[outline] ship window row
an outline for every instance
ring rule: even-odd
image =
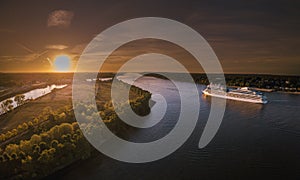
[[[244,91],[238,90],[234,90],[230,92],[240,93],[247,94],[256,95],[256,93],[252,91]]]
[[[235,94],[229,93],[228,95],[232,97],[243,98],[252,99],[256,100],[261,99],[261,97],[255,96],[251,96],[245,95]]]
[[[241,93],[235,92],[234,93],[233,91],[229,93],[240,95],[244,95],[251,96],[260,97],[260,95],[254,94]]]

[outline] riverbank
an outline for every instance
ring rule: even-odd
[[[71,102],[72,92],[71,85],[61,90],[57,90],[55,98],[51,97],[51,93],[38,99],[32,101],[4,115],[0,125],[9,133],[1,134],[0,163],[1,177],[10,178],[41,178],[70,166],[77,162],[83,161],[88,158],[93,158],[94,154],[97,154],[95,149],[86,141],[75,119]],[[103,109],[99,111],[100,115],[108,127],[113,132],[120,137],[126,138],[133,129],[116,116],[111,103],[104,95],[109,94],[111,86],[109,81],[105,83],[101,82],[101,92],[105,92],[95,98],[103,98],[98,108]],[[149,101],[151,97],[150,93],[137,87],[132,87],[130,91],[130,104],[134,110],[144,115],[150,113]],[[95,130],[99,130],[98,123],[92,120],[95,114],[89,114],[90,110],[90,105],[84,105],[83,110],[84,118],[87,120],[85,126],[90,128],[91,132]]]
[[[59,85],[66,84],[70,85],[72,83],[73,73],[1,73],[0,82],[0,101],[16,95],[18,94],[22,94],[28,91],[39,88],[44,88],[48,86],[49,85],[55,84]]]
[[[4,114],[0,116],[0,133],[10,130],[14,128],[19,124],[30,121],[31,120],[36,116],[42,113],[45,108],[48,107],[52,109],[58,109],[67,105],[71,105],[72,91],[72,86],[68,85],[68,86],[62,89],[56,90],[55,98],[54,96],[53,98],[52,93],[47,94],[43,96],[32,101],[30,101],[15,109]]]
[[[24,86],[20,87],[9,87],[5,89],[0,92],[0,101],[2,101],[11,97],[13,97],[19,94],[23,94],[36,89],[46,88],[47,86],[51,86],[52,84],[53,83],[48,83],[44,82],[42,83],[41,83],[29,85]],[[64,85],[62,84],[55,84],[58,85]],[[70,83],[66,84],[69,85],[70,85]]]
[[[291,94],[299,95],[300,93],[300,87],[296,84],[299,84],[300,80],[300,76],[285,76],[277,75],[249,74],[224,74],[226,81],[227,87],[236,88],[247,87],[251,85],[253,87],[249,87],[251,90],[265,92],[269,93],[274,92],[284,93]],[[203,74],[191,73],[192,77],[193,77],[195,82],[204,85],[206,85],[210,83],[207,78],[207,74]],[[145,76],[150,76],[162,79],[167,79],[166,77],[156,74],[148,74]],[[259,88],[256,86],[265,87],[270,87],[268,88]],[[177,73],[179,76],[180,78],[180,73]],[[281,90],[286,90],[284,91]]]
[[[277,91],[275,92],[287,94],[300,95],[300,92],[293,92],[281,91]]]
[[[297,179],[299,176],[298,156],[300,148],[299,142],[300,138],[299,133],[299,114],[300,96],[292,96],[279,93],[269,93],[268,97],[271,103],[265,106],[251,103],[238,103],[235,101],[227,101],[226,109],[223,121],[217,134],[213,139],[210,144],[203,149],[198,148],[199,140],[202,134],[211,111],[211,98],[199,97],[201,108],[197,125],[188,140],[185,144],[169,156],[154,162],[139,164],[121,162],[104,155],[94,156],[88,160],[82,162],[77,166],[68,168],[56,176],[52,176],[52,179],[62,180],[67,179],[167,179],[192,179],[196,177],[204,177],[204,179],[221,179],[225,177],[229,179],[258,179],[261,177],[268,176],[274,179],[284,178]],[[177,123],[175,113],[180,111],[181,105],[181,101],[178,92],[171,82],[159,79],[154,80],[146,77],[138,80],[135,84],[148,90],[154,94],[162,94],[169,103],[167,112],[164,119],[152,128],[142,129],[135,131],[128,140],[134,142],[148,142],[156,140],[163,137],[169,133]],[[183,92],[189,94],[189,90],[193,85],[187,83]],[[206,87],[197,84],[200,93]],[[193,108],[193,104],[186,104],[185,108]],[[192,99],[195,97],[191,96],[188,98]]]

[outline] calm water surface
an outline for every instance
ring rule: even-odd
[[[209,145],[203,149],[198,149],[198,144],[210,110],[210,98],[202,96],[200,92],[206,87],[202,85],[198,85],[201,105],[198,123],[193,133],[186,143],[174,153],[167,157],[158,161],[142,164],[132,164],[120,162],[100,154],[94,158],[90,159],[56,174],[55,177],[59,179],[247,179],[276,178],[285,179],[289,178],[298,179],[300,176],[300,96],[287,94],[275,93],[268,93],[266,94],[270,102],[265,105],[256,104],[233,101],[228,100],[225,115],[218,133]],[[174,86],[170,81],[149,77],[143,77],[134,84],[148,90],[153,93],[158,93],[163,95],[166,99],[168,103],[167,113],[161,122],[151,128],[136,131],[131,134],[130,140],[136,142],[146,142],[161,138],[169,132],[176,123],[179,109],[180,109],[180,100],[178,96],[178,92]],[[189,88],[190,84],[186,83],[186,89],[185,93],[189,93]]]
[[[57,85],[53,84],[53,85],[48,86],[44,88],[39,88],[29,91],[25,93],[23,93],[24,97],[24,101],[29,100],[33,100],[48,94],[52,92],[55,89],[61,89],[67,86],[68,85]],[[17,96],[12,96],[14,97],[11,97],[2,101],[0,101],[0,105],[6,101],[8,100],[12,100],[12,109],[13,109],[19,106],[18,105],[16,101],[13,99]],[[4,113],[5,112],[0,106],[0,115]]]

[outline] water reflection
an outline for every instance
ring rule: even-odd
[[[230,109],[234,109],[236,112],[246,116],[250,116],[254,114],[254,113],[258,113],[263,109],[265,105],[261,104],[238,101],[230,100],[227,99],[226,108]],[[212,97],[203,95],[201,97],[203,101],[208,101],[206,102],[211,103],[211,101]]]
[[[201,92],[207,86],[201,85],[197,85],[200,97],[200,111],[198,123],[193,133],[186,143],[174,153],[167,157],[158,161],[145,164],[135,164],[123,163],[104,156],[99,153],[99,155],[86,161],[78,163],[81,165],[66,169],[53,177],[57,179],[167,179],[248,179],[260,179],[264,175],[268,175],[269,178],[278,179],[280,176],[283,179],[298,179],[300,170],[299,162],[300,158],[300,123],[299,119],[300,115],[300,96],[296,96],[274,92],[266,94],[270,102],[264,105],[228,100],[225,114],[220,128],[217,134],[211,143],[203,149],[198,149],[199,139],[205,126],[210,111],[211,97],[207,97],[201,96]],[[180,101],[177,90],[170,81],[151,77],[142,77],[133,84],[147,90],[154,94],[162,94],[166,99],[168,103],[168,108],[165,116],[163,120],[152,128],[136,130],[132,132],[128,140],[135,142],[146,142],[161,138],[167,134],[174,126],[176,122],[180,108]],[[186,92],[189,93],[189,85],[186,83]],[[121,79],[130,82],[125,76]]]
[[[52,85],[48,86],[45,88],[40,88],[32,90],[23,94],[24,95],[23,102],[25,102],[29,100],[33,100],[40,97],[50,93],[55,89],[61,89],[67,86],[66,84],[64,85]],[[10,98],[8,98],[0,102],[1,106],[0,107],[0,115],[6,113],[6,112],[16,108],[17,107],[23,104],[24,103],[18,103],[15,101],[15,97],[20,95],[17,95]]]

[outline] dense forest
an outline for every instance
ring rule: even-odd
[[[19,179],[39,178],[44,177],[77,161],[91,157],[91,154],[94,149],[88,142],[83,135],[81,130],[74,116],[73,108],[70,101],[70,105],[57,109],[45,108],[42,114],[38,115],[33,119],[18,125],[17,127],[1,134],[0,135],[0,179],[4,179],[8,178]],[[80,125],[87,131],[92,133],[95,130],[99,130],[99,124],[96,119],[100,115],[109,129],[116,134],[121,134],[128,131],[129,126],[121,121],[115,112],[111,101],[105,97],[101,97],[102,92],[96,96],[98,113],[93,113],[92,106],[84,104],[79,104],[77,108],[81,110],[81,114],[86,121]],[[132,85],[130,91],[130,97],[129,102],[133,110],[139,114],[144,115],[150,112],[149,101],[151,97],[150,93]],[[109,95],[111,81],[99,85],[102,91],[106,91]],[[118,81],[120,88],[130,85]]]
[[[261,75],[233,74],[225,74],[225,78],[227,86],[248,87],[260,88],[265,89],[271,89],[275,91],[300,92],[300,77],[298,76],[292,76],[270,75]],[[192,75],[195,81],[202,84],[209,84],[208,80],[205,74],[194,74]]]
[[[252,74],[224,74],[227,86],[240,87],[249,87],[265,89],[269,89],[275,91],[296,92],[300,92],[300,76],[294,76],[274,75]],[[209,83],[208,79],[206,75],[206,74],[193,73],[191,75],[196,83],[208,85]],[[163,79],[167,79],[167,78],[161,75],[153,73],[149,73],[151,74],[147,74],[147,76],[151,76]],[[178,80],[182,80],[180,78],[180,73],[172,73],[178,75]]]
[[[6,98],[17,94],[21,94],[34,88],[40,87],[44,87],[51,84],[72,84],[73,73],[35,73],[31,74],[27,73],[1,73],[0,84],[0,101]],[[228,86],[236,86],[241,87],[243,86],[260,88],[271,89],[275,91],[300,92],[300,76],[277,75],[257,74],[225,74],[226,82]],[[192,76],[197,83],[208,84],[208,80],[206,74],[193,73]],[[112,77],[115,75],[112,73],[101,73],[99,77]],[[160,78],[166,78],[153,72],[147,75],[152,76]],[[86,75],[81,77],[87,78],[86,79],[90,78],[90,73],[85,73]],[[16,89],[12,88],[16,86]]]

